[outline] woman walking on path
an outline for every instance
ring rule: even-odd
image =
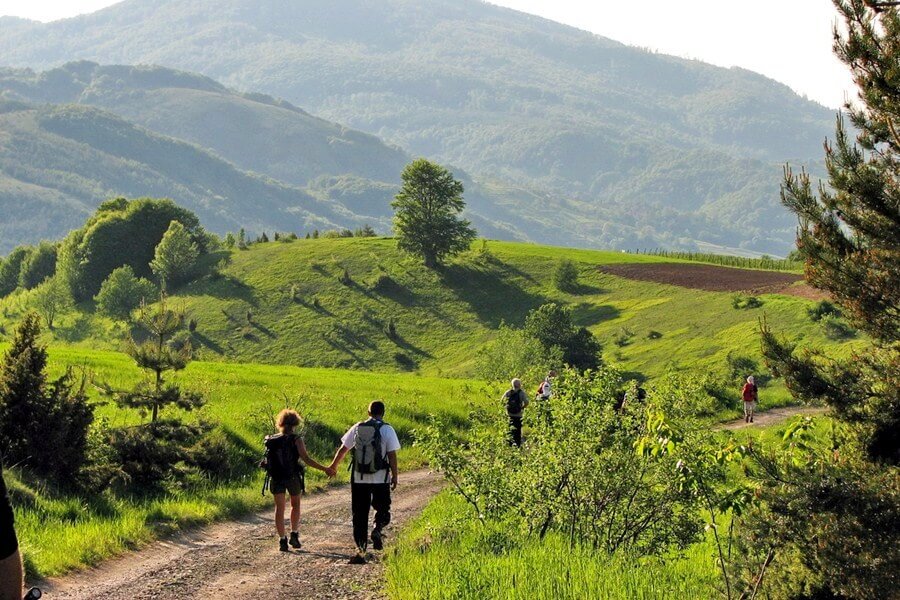
[[[336,474],[333,468],[324,466],[312,459],[308,454],[303,438],[296,434],[295,430],[301,423],[300,415],[295,410],[285,409],[277,416],[276,423],[280,433],[266,438],[266,468],[271,478],[270,486],[275,502],[275,524],[279,539],[279,545],[282,552],[289,552],[289,545],[298,550],[302,545],[299,538],[300,504],[301,496],[304,491],[304,470],[299,461],[301,460],[311,467],[323,471],[331,478]],[[284,519],[287,492],[290,496],[291,506],[290,520],[291,524],[290,541],[286,535]]]
[[[755,409],[758,399],[758,389],[755,383],[755,378],[751,375],[747,379],[743,387],[742,392],[745,422],[748,423],[752,423]]]

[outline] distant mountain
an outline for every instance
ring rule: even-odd
[[[807,162],[821,157],[821,143],[834,126],[831,111],[803,99],[781,84],[742,69],[727,69],[643,51],[569,27],[474,0],[194,0],[128,0],[93,14],[48,24],[14,20],[0,21],[0,60],[9,65],[47,68],[75,59],[122,63],[153,63],[200,72],[238,89],[276,94],[321,116],[367,131],[416,155],[425,155],[462,168],[480,181],[522,189],[523,207],[529,194],[546,197],[552,219],[541,221],[557,242],[634,247],[638,242],[688,246],[693,240],[778,253],[787,251],[793,239],[794,221],[778,203],[778,184],[782,161]],[[503,207],[514,217],[535,218],[515,203]]]
[[[86,218],[102,200],[120,195],[170,197],[197,213],[206,227],[219,232],[247,227],[253,230],[301,231],[310,229],[360,225],[366,221],[385,228],[386,222],[364,218],[337,202],[319,199],[300,189],[238,169],[234,165],[194,145],[154,133],[99,109],[75,105],[46,105],[38,107],[21,102],[0,100],[0,216],[0,255],[22,242],[60,238]]]

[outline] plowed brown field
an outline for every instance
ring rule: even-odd
[[[802,275],[787,273],[733,268],[702,264],[670,263],[629,263],[601,266],[601,272],[625,278],[716,292],[742,292],[754,294],[776,293],[796,296],[812,300],[827,299],[827,294],[804,283]]]

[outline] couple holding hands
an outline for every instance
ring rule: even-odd
[[[302,547],[299,537],[300,499],[304,491],[303,469],[299,461],[334,478],[338,467],[348,453],[352,452],[351,467],[351,503],[353,530],[356,553],[349,561],[353,564],[365,564],[368,541],[368,521],[371,507],[375,509],[374,528],[371,534],[373,550],[383,549],[383,528],[390,523],[391,492],[398,484],[397,452],[401,447],[394,428],[384,422],[385,406],[382,401],[373,401],[368,408],[368,420],[356,424],[345,433],[330,465],[325,467],[309,456],[303,438],[295,432],[301,422],[300,415],[295,410],[285,409],[277,416],[276,424],[280,433],[266,438],[266,455],[261,464],[267,470],[270,488],[275,500],[275,518],[280,550],[286,552],[292,547],[298,549]],[[290,523],[291,527],[290,538],[287,537],[284,521],[287,495],[291,503]]]

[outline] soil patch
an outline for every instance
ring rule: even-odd
[[[599,267],[601,272],[629,279],[659,283],[700,290],[720,292],[742,292],[752,294],[785,294],[813,300],[820,300],[828,297],[825,293],[804,283],[801,275],[788,273],[734,268],[703,264],[671,263],[626,263]]]

